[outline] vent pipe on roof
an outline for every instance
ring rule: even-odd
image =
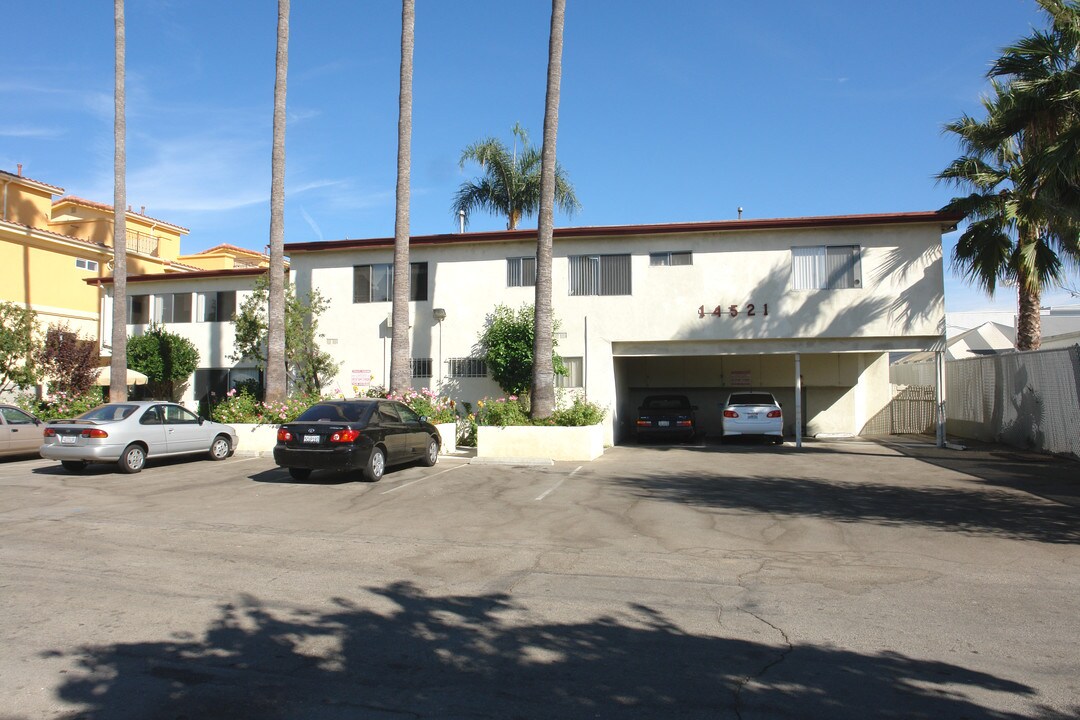
[[[20,162],[17,165],[17,173],[19,177],[22,177],[22,170],[23,166]]]
[[[459,210],[459,230],[460,234],[465,234],[465,220],[466,216],[464,210]]]
[[[742,216],[743,211],[743,207],[739,206],[737,209],[738,217],[740,221]]]
[[[146,210],[146,206],[144,205],[142,205],[140,209],[140,214],[145,215]]]

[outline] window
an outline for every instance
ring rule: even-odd
[[[650,266],[685,266],[692,265],[692,252],[672,252],[650,253]]]
[[[432,358],[411,358],[412,374],[412,378],[432,378]]]
[[[144,294],[140,295],[128,295],[129,303],[128,324],[146,324],[150,322],[150,296]]]
[[[198,416],[185,408],[177,405],[166,405],[160,406],[164,411],[164,416],[165,424],[174,425],[193,425],[198,424]]]
[[[77,268],[92,271],[97,271],[99,266],[98,262],[96,261],[79,258],[75,262]]]
[[[417,424],[420,422],[420,418],[410,407],[400,404],[396,406],[402,421],[406,423]]]
[[[569,256],[570,282],[569,292],[570,296],[593,295],[631,295],[631,272],[630,255],[619,255]]]
[[[354,303],[391,302],[393,297],[393,264],[388,264],[354,266]],[[426,262],[410,263],[410,301],[426,301],[428,297],[428,274]]]
[[[535,257],[507,258],[507,287],[528,287],[535,286],[536,280],[536,261]]]
[[[449,370],[448,375],[453,378],[487,377],[486,361],[481,358],[452,358],[447,361],[449,366]]]
[[[812,247],[791,247],[792,267],[792,286],[794,290],[829,289],[856,289],[861,287],[860,246],[814,246]]]
[[[34,424],[33,418],[27,414],[17,409],[9,407],[0,407],[0,417],[1,415],[8,425],[25,425]]]
[[[557,374],[555,377],[555,386],[563,388],[578,388],[583,387],[583,357],[565,357],[561,359],[567,370],[567,374],[563,375]]]
[[[190,293],[178,293],[174,294],[156,295],[154,318],[156,323],[190,323],[192,319],[192,297]]]
[[[219,291],[215,292],[203,293],[203,307],[202,322],[226,322],[231,321],[236,309],[236,291]]]

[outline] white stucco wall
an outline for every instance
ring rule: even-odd
[[[944,329],[943,276],[940,222],[854,227],[775,229],[619,237],[557,238],[553,264],[553,304],[560,327],[557,352],[566,357],[584,357],[588,398],[610,408],[609,439],[613,438],[621,416],[633,410],[626,394],[636,387],[701,387],[718,396],[730,381],[731,370],[757,370],[761,383],[789,393],[793,410],[793,352],[804,353],[803,373],[813,417],[808,416],[808,431],[856,433],[887,400],[888,380],[882,373],[883,353],[899,349],[924,350],[939,347]],[[428,263],[429,300],[410,303],[412,357],[432,357],[435,377],[415,384],[438,389],[440,384],[456,398],[470,402],[502,393],[490,379],[446,379],[445,360],[472,355],[486,316],[500,303],[514,307],[533,302],[533,287],[506,287],[506,258],[534,255],[534,238],[483,243],[414,244],[410,261]],[[316,286],[331,303],[321,322],[327,349],[343,362],[336,385],[351,391],[353,371],[370,373],[372,384],[385,385],[389,371],[389,302],[353,303],[353,266],[393,262],[391,246],[317,252],[291,251],[291,273],[301,295]],[[860,245],[862,286],[858,289],[798,291],[791,289],[791,247],[822,245]],[[632,295],[570,297],[569,255],[631,253]],[[649,266],[650,252],[693,252],[691,266]],[[646,383],[638,373],[638,359],[667,358],[651,366]],[[431,315],[433,308],[445,308],[448,317],[439,325]],[[725,312],[720,318],[710,314],[717,305]],[[737,305],[736,318],[725,311]]]

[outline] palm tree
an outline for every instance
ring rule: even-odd
[[[127,400],[127,293],[126,200],[126,119],[125,78],[126,48],[124,0],[114,0],[115,55],[114,114],[114,231],[113,305],[111,338],[112,352],[110,363],[110,401],[122,402]]]
[[[285,301],[284,278],[284,205],[286,105],[290,0],[278,0],[277,40],[273,122],[270,239],[269,289],[267,310],[268,334],[266,382],[265,398],[267,402],[281,402],[287,394],[285,356]]]
[[[1071,0],[1038,0],[1050,17],[1050,31],[1037,31],[1006,49],[988,73],[993,83],[993,94],[983,101],[986,117],[982,121],[966,116],[946,126],[946,130],[958,136],[964,154],[940,174],[938,178],[973,191],[967,197],[955,198],[943,209],[961,213],[971,221],[959,240],[953,259],[954,267],[992,296],[999,280],[1016,285],[1018,295],[1017,350],[1031,350],[1040,348],[1040,306],[1042,290],[1062,283],[1066,264],[1080,261],[1080,110],[1080,80],[1075,69],[1080,61],[1080,5]]]
[[[533,419],[547,418],[554,412],[556,403],[554,383],[553,350],[552,274],[553,212],[557,190],[556,147],[561,78],[561,64],[565,15],[565,0],[552,0],[552,9],[549,40],[549,55],[542,150],[536,266],[533,368],[530,414]]]
[[[540,207],[541,181],[541,152],[529,145],[527,133],[518,123],[511,129],[515,138],[513,150],[501,141],[490,137],[468,146],[463,150],[459,163],[463,169],[468,161],[478,162],[484,174],[480,177],[462,184],[456,194],[452,208],[455,220],[463,211],[466,225],[474,209],[507,216],[507,229],[516,229],[522,217],[536,213]],[[563,212],[571,215],[581,208],[574,190],[561,166],[556,164],[554,169],[555,185],[554,201]]]
[[[390,390],[399,394],[410,388],[412,376],[410,358],[409,323],[410,278],[409,245],[410,234],[409,223],[412,105],[412,86],[415,12],[414,0],[402,0],[402,18],[397,171],[393,285]]]

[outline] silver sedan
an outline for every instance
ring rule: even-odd
[[[0,456],[25,454],[37,452],[41,441],[41,429],[42,421],[12,405],[0,404]]]
[[[44,442],[38,450],[42,458],[59,460],[66,470],[80,473],[90,462],[116,462],[123,473],[137,473],[142,469],[148,457],[161,457],[204,453],[210,460],[225,460],[234,450],[239,439],[233,427],[199,417],[179,404],[160,401],[131,401],[104,404],[71,420],[51,421],[43,430]]]

